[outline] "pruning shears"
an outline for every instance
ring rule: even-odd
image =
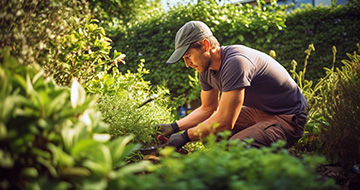
[[[163,141],[163,144],[156,146],[154,146],[142,148],[138,149],[141,151],[149,151],[156,150],[160,148],[162,148],[166,146],[170,146],[167,143],[168,140],[169,139],[164,136],[160,135],[157,136],[157,137],[162,143]],[[176,150],[176,151],[182,154],[188,154],[188,150],[187,150],[184,148],[181,147]]]

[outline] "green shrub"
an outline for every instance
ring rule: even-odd
[[[83,88],[75,80],[71,88],[58,86],[51,78],[44,78],[44,73],[37,64],[25,65],[19,64],[15,58],[10,55],[10,47],[0,51],[0,133],[0,189],[106,189],[121,188],[113,184],[116,180],[116,185],[126,184],[126,176],[136,172],[143,171],[149,163],[143,162],[128,164],[124,159],[140,146],[127,143],[131,142],[131,136],[122,137],[109,141],[110,135],[106,133],[108,126],[101,121],[101,114],[96,108],[96,98],[92,96],[86,96]]]
[[[306,156],[300,159],[290,156],[286,150],[281,148],[284,143],[282,141],[272,145],[272,147],[266,147],[259,149],[252,148],[244,142],[222,140],[216,143],[216,136],[211,136],[206,144],[206,149],[201,150],[185,156],[174,153],[168,148],[161,150],[164,156],[157,165],[150,168],[151,173],[146,175],[140,175],[134,178],[134,184],[128,189],[137,189],[141,190],[148,189],[171,189],[175,190],[180,189],[231,189],[262,190],[297,189],[301,190],[308,189],[338,189],[333,180],[326,179],[322,181],[315,171],[318,164],[324,161],[322,157]]]
[[[1,1],[0,6],[0,48],[13,47],[11,53],[20,63],[27,64],[39,63],[44,69],[47,76],[54,76],[54,80],[60,85],[70,85],[72,78],[77,78],[80,83],[84,83],[93,77],[96,71],[100,70],[110,59],[108,55],[111,49],[110,42],[111,40],[105,36],[105,30],[97,25],[97,20],[92,18],[91,12],[86,2],[78,0],[43,0],[37,1],[11,0],[9,1]]]
[[[51,40],[47,46],[47,54],[45,60],[42,61],[42,66],[45,70],[47,75],[53,76],[58,85],[70,85],[72,78],[77,78],[80,83],[83,84],[94,78],[97,72],[108,69],[112,65],[106,65],[110,60],[109,54],[111,48],[110,43],[110,39],[106,37],[104,29],[96,24],[98,21],[89,17],[85,18],[76,18],[74,17],[67,20],[68,26],[68,33],[52,41]]]
[[[354,55],[348,54],[350,60],[343,60],[342,62],[344,65],[340,68],[336,68],[336,70],[327,69],[327,74],[328,78],[324,79],[327,85],[323,86],[321,93],[323,96],[323,100],[324,104],[320,105],[321,113],[327,122],[323,127],[319,136],[322,143],[324,143],[324,153],[335,162],[339,162],[344,168],[349,169],[355,164],[360,163],[360,114],[360,101],[359,97],[360,91],[360,56],[355,51]]]
[[[104,72],[100,73],[96,79],[92,80],[87,88],[89,92],[101,95],[98,101],[98,105],[103,117],[103,121],[109,124],[109,132],[113,138],[126,135],[133,134],[135,142],[147,146],[158,144],[157,135],[160,134],[159,129],[154,125],[161,123],[169,123],[174,121],[174,118],[172,114],[172,106],[170,102],[169,91],[161,86],[152,89],[149,81],[145,81],[142,77],[146,74],[149,74],[149,70],[145,69],[143,63],[140,63],[136,73],[132,73],[128,72],[123,74],[115,70],[109,74]],[[147,101],[150,101],[144,105],[143,103]]]
[[[307,70],[307,61],[310,56],[311,52],[315,50],[312,43],[305,52],[307,55],[305,60],[304,69],[296,73],[296,67],[297,63],[293,60],[293,68],[291,72],[309,103],[308,117],[309,119],[305,131],[305,135],[299,141],[292,150],[297,153],[312,152],[316,152],[324,154],[334,163],[340,163],[345,169],[349,169],[354,164],[359,163],[359,131],[359,110],[360,104],[358,96],[359,92],[359,72],[359,67],[360,57],[355,51],[354,55],[348,54],[350,60],[342,60],[343,65],[341,68],[335,67],[337,49],[333,46],[333,59],[331,68],[325,68],[325,77],[321,78],[320,81],[314,84],[312,80],[305,79],[305,73]]]

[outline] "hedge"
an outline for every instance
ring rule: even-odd
[[[308,59],[308,65],[307,67],[309,79],[314,80],[324,77],[323,67],[332,67],[333,57],[332,48],[334,45],[337,49],[337,54],[335,66],[342,66],[341,61],[348,58],[347,53],[356,51],[356,44],[360,42],[360,28],[358,27],[360,23],[360,1],[356,1],[342,6],[334,6],[330,7],[318,6],[317,7],[307,6],[302,9],[297,9],[286,17],[286,30],[276,39],[273,41],[279,46],[276,50],[278,56],[278,60],[288,68],[291,67],[291,61],[295,60],[300,63],[304,62],[306,56],[303,52],[307,48],[309,44],[314,44],[315,50]]]
[[[119,69],[124,72],[128,69],[135,72],[136,66],[140,59],[145,59],[145,68],[150,70],[151,74],[144,79],[156,84],[166,84],[173,96],[188,95],[190,88],[188,75],[194,76],[193,70],[185,67],[183,61],[173,65],[165,65],[166,61],[174,49],[174,40],[177,30],[186,22],[192,20],[201,20],[209,26],[222,45],[235,44],[243,44],[268,53],[273,49],[277,54],[277,58],[286,68],[290,70],[292,58],[302,63],[306,55],[304,51],[311,42],[315,45],[316,51],[309,60],[309,69],[308,76],[312,79],[321,78],[322,68],[332,61],[331,47],[335,45],[339,51],[338,53],[339,59],[346,58],[345,52],[353,52],[359,39],[359,16],[359,1],[356,0],[342,6],[320,7],[309,7],[289,13],[285,12],[287,7],[278,5],[274,2],[269,6],[260,5],[254,8],[249,5],[230,4],[220,5],[213,1],[200,1],[196,4],[180,5],[173,7],[167,12],[156,12],[146,20],[114,28],[111,32],[112,46],[127,55],[126,59],[129,64]]]

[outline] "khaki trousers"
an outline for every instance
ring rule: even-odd
[[[249,138],[253,138],[254,140],[252,146],[257,147],[265,146],[269,146],[273,143],[280,139],[284,140],[287,143],[285,148],[289,148],[292,146],[303,136],[307,118],[296,116],[295,114],[289,115],[276,115],[267,113],[257,109],[246,107],[244,105],[232,131],[232,135],[229,139],[236,139],[243,140]]]

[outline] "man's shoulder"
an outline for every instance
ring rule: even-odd
[[[221,48],[222,56],[222,60],[225,60],[233,57],[240,56],[245,56],[245,57],[250,53],[252,49],[246,46],[242,45],[231,45],[227,46],[222,46]]]
[[[238,44],[234,44],[234,45],[221,46],[221,50],[224,52],[231,52],[236,51],[234,52],[241,51],[243,49],[249,48],[243,45]]]
[[[251,52],[251,48],[249,48],[243,45],[232,45],[228,46],[224,46],[222,50],[222,62],[224,65],[224,67],[231,67],[235,66],[239,64],[244,64],[248,63],[252,65],[254,65],[252,60],[251,57],[250,55],[249,57],[249,49]]]

